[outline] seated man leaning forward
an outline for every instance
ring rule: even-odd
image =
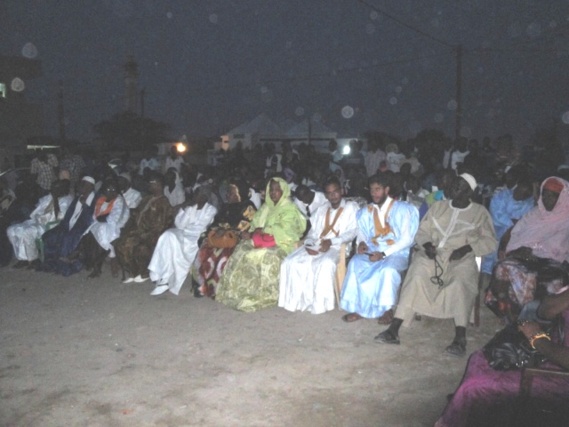
[[[372,203],[360,210],[357,215],[358,235],[357,253],[349,263],[340,302],[341,308],[350,312],[341,318],[348,323],[364,318],[380,318],[396,304],[401,281],[400,272],[407,268],[410,249],[419,224],[418,210],[408,202],[396,201],[389,197],[389,176],[385,174],[377,174],[368,179]]]
[[[350,242],[356,237],[357,231],[356,215],[358,207],[355,202],[347,201],[342,198],[342,187],[337,177],[331,176],[326,182],[324,188],[327,202],[315,211],[311,218],[312,227],[302,246],[285,258],[280,268],[279,306],[291,311],[303,311],[308,310],[314,314],[320,314],[334,309],[335,302],[334,285],[337,264],[340,256],[341,244]]]
[[[58,180],[53,183],[49,194],[40,198],[39,202],[34,210],[30,215],[30,219],[20,223],[12,225],[7,228],[6,235],[13,247],[15,255],[18,261],[13,268],[32,267],[38,266],[40,262],[39,258],[40,254],[37,243],[45,231],[58,224],[60,220],[64,217],[69,206],[73,198],[69,194],[70,184],[69,180]]]
[[[151,280],[156,283],[156,287],[150,295],[160,295],[168,290],[175,295],[178,295],[199,249],[198,242],[201,235],[213,221],[218,209],[208,203],[211,192],[208,186],[201,186],[195,191],[193,200],[185,208],[180,208],[174,222],[175,227],[165,231],[158,240],[148,268]]]
[[[466,351],[466,327],[478,290],[478,269],[474,257],[487,255],[496,249],[497,243],[491,218],[485,207],[470,201],[477,184],[475,178],[465,173],[457,177],[450,192],[451,200],[440,201],[433,204],[421,222],[415,241],[419,249],[414,255],[401,291],[400,300],[389,328],[375,337],[376,342],[392,344],[399,344],[398,332],[403,321],[410,322],[416,313],[438,318],[453,318],[455,325],[455,336],[452,342],[445,350],[454,356],[463,356]]]
[[[161,234],[172,224],[172,210],[169,202],[163,192],[164,180],[163,176],[156,172],[149,172],[147,175],[149,195],[143,198],[138,207],[131,212],[130,217],[119,237],[113,243],[119,263],[129,275],[122,283],[141,283],[149,280],[149,272],[148,268],[154,249]]]
[[[314,191],[309,189],[306,185],[301,184],[296,188],[294,201],[296,205],[300,211],[306,218],[310,220],[312,213],[316,212],[317,209],[325,204],[326,204],[326,198],[324,194],[318,191]]]

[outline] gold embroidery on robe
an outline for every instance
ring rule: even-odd
[[[392,230],[389,224],[387,219],[390,211],[393,205],[394,200],[391,200],[385,214],[385,225],[383,226],[379,218],[378,209],[374,209],[373,205],[368,205],[368,212],[373,211],[373,215],[375,232],[375,236],[371,240],[376,246],[378,243],[378,238],[381,238],[389,234]],[[387,245],[392,245],[396,242],[392,239],[388,239],[386,242]]]
[[[320,239],[326,236],[331,230],[337,238],[339,234],[334,228],[335,225],[340,216],[343,211],[343,207],[342,207],[337,210],[337,211],[333,220],[332,224],[330,224],[330,214],[331,208],[328,208],[325,219],[325,226],[323,230],[320,235]]]

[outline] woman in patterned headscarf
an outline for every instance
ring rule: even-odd
[[[265,307],[276,306],[279,292],[278,288],[280,267],[282,261],[295,247],[306,227],[306,221],[290,198],[290,188],[284,179],[276,177],[271,179],[267,185],[266,191],[267,197],[263,205],[255,215],[251,223],[252,234],[246,232],[242,234],[242,240],[230,258],[218,286],[216,299],[224,304],[242,311],[251,312]]]
[[[491,291],[487,296],[487,303],[492,303],[496,297],[502,302],[498,305],[505,307],[505,311],[517,310],[536,297],[535,293],[556,292],[564,281],[563,264],[569,262],[569,182],[557,177],[549,177],[542,184],[538,205],[521,218],[511,230],[503,237],[500,247],[502,261],[496,265],[491,283]]]
[[[256,212],[255,206],[248,198],[249,188],[245,182],[240,180],[230,181],[227,202],[221,209],[214,220],[214,227],[209,231],[211,238],[205,238],[192,267],[192,277],[196,296],[205,296],[214,297],[223,271],[228,260],[236,247],[222,237],[230,235],[235,236],[234,244],[238,243],[238,239],[240,234],[249,230],[250,224]]]

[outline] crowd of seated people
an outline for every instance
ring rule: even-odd
[[[547,359],[539,367],[551,370],[569,370],[569,287],[567,263],[569,256],[569,182],[556,177],[549,177],[542,183],[538,205],[518,221],[502,244],[504,250],[494,271],[487,299],[493,300],[500,309],[497,313],[510,323],[517,322],[518,327],[530,346]],[[566,425],[569,414],[567,403],[569,399],[569,377],[557,376],[545,376],[534,378],[532,388],[532,399],[546,402],[548,412],[557,411],[552,418],[545,418],[546,412],[541,412],[537,409],[515,419],[524,408],[517,406],[522,370],[493,370],[481,349],[470,355],[464,376],[436,425],[440,427],[447,426],[551,425],[559,426]],[[551,328],[552,321],[558,323],[557,328]]]
[[[29,268],[68,276],[87,270],[89,279],[101,276],[106,260],[117,283],[153,283],[152,295],[179,294],[185,281],[196,297],[206,296],[235,309],[248,312],[278,306],[290,311],[308,311],[316,315],[335,309],[337,298],[346,323],[368,318],[389,326],[374,338],[380,344],[400,344],[399,331],[418,315],[454,320],[455,334],[445,351],[454,356],[466,356],[466,330],[478,288],[476,257],[484,257],[482,271],[492,276],[491,289],[485,299],[515,298],[521,307],[537,299],[537,288],[546,287],[543,305],[566,285],[567,276],[556,276],[553,282],[544,279],[551,270],[566,270],[569,259],[569,186],[564,166],[526,162],[517,155],[509,135],[498,139],[494,148],[461,138],[454,144],[442,135],[425,134],[422,140],[402,141],[378,133],[370,134],[367,147],[358,140],[351,143],[352,154],[343,157],[335,140],[329,143],[329,153],[317,153],[312,146],[283,144],[281,153],[272,145],[245,153],[241,147],[216,155],[216,166],[191,168],[174,148],[162,163],[149,151],[139,163],[127,162],[121,170],[90,165],[74,153],[66,152],[60,161],[54,156],[38,155],[31,170],[38,197],[30,202],[2,182],[1,243],[1,259],[15,258],[14,268]],[[454,420],[466,405],[461,386],[469,397],[474,383],[465,380],[495,374],[493,370],[480,371],[481,357],[477,351],[470,359],[465,378],[439,423],[443,425],[457,425]],[[340,250],[351,255],[343,283],[336,283]],[[536,325],[521,328],[531,340]]]

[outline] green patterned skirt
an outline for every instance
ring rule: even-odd
[[[264,308],[277,305],[279,293],[279,277],[281,261],[286,257],[286,252],[279,247],[254,249],[251,239],[241,242],[230,257],[217,288],[216,300],[228,306],[244,312],[252,312]]]

